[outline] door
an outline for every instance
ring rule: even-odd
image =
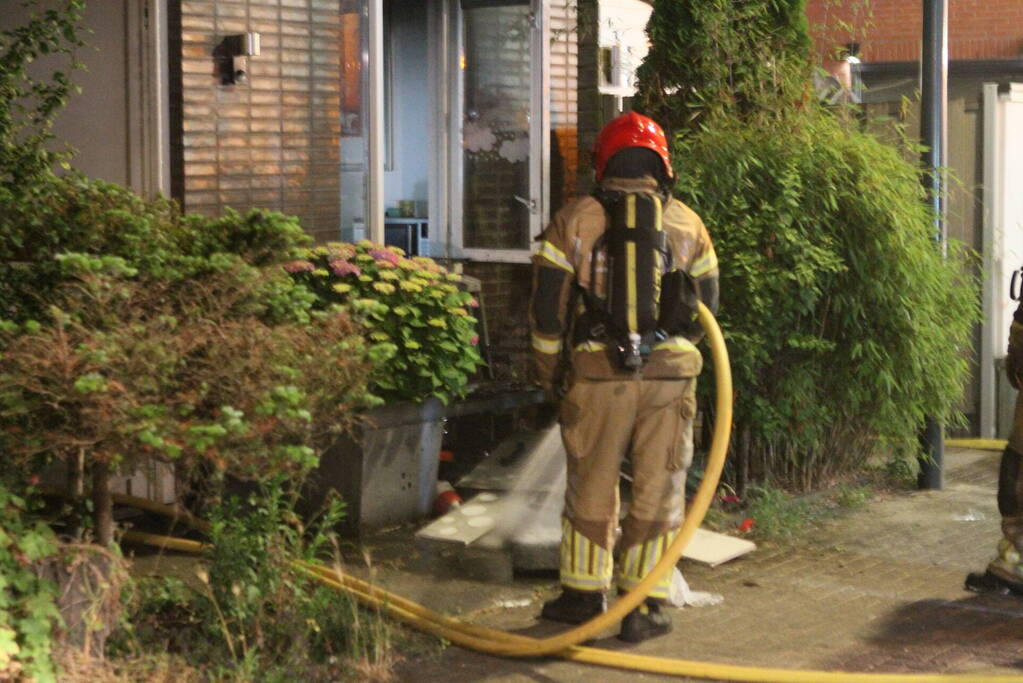
[[[549,34],[545,0],[460,0],[456,9],[453,39],[458,43],[453,53],[454,99],[451,105],[452,176],[450,204],[454,247],[465,257],[488,261],[524,262],[529,258],[533,239],[542,229],[548,217],[546,163],[549,153],[549,79],[546,55]]]

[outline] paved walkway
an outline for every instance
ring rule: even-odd
[[[714,569],[685,562],[680,566],[692,589],[722,593],[725,601],[717,606],[672,610],[676,630],[670,635],[633,646],[622,644],[610,632],[593,644],[598,647],[692,660],[766,667],[874,672],[1015,673],[1023,677],[1023,600],[1006,596],[977,596],[961,589],[965,573],[986,565],[999,534],[995,496],[998,460],[997,453],[950,450],[946,456],[946,489],[937,493],[909,491],[887,494],[797,540],[764,544],[753,554]],[[500,582],[466,579],[457,571],[437,572],[437,558],[389,548],[386,541],[375,550],[380,558],[373,571],[381,584],[439,610],[483,624],[540,636],[558,632],[560,626],[536,620],[541,601],[557,592],[551,575]],[[398,670],[399,681],[596,681],[680,680],[548,659],[505,660],[450,647],[439,653],[410,655]]]

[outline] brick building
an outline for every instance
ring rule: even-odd
[[[807,14],[814,31],[817,48],[823,56],[833,48],[852,42],[861,43],[860,57],[867,63],[884,62],[916,62],[921,52],[922,0],[873,0],[869,3],[827,0],[807,0]],[[951,0],[948,4],[949,56],[951,60],[1018,59],[1023,53],[1023,3],[1016,0]]]
[[[1023,0],[948,0],[948,46],[947,163],[952,175],[946,202],[948,235],[974,248],[983,257],[976,274],[983,279],[983,324],[978,327],[973,350],[974,374],[962,406],[971,423],[969,432],[987,437],[1007,434],[1014,396],[998,367],[1004,355],[1014,302],[1007,296],[1008,275],[1023,264],[1023,194],[1018,190],[1023,180],[1023,90],[1019,84],[1023,82]],[[862,104],[864,124],[885,135],[893,123],[902,123],[911,139],[919,136],[919,95],[923,0],[872,0],[868,3],[848,1],[808,0],[807,12],[821,65],[840,76],[843,69],[855,83],[856,97]],[[852,64],[843,63],[851,47],[857,52]]]

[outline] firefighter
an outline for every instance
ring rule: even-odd
[[[533,258],[533,291],[530,304],[531,340],[539,382],[558,405],[560,427],[567,456],[567,485],[563,515],[560,566],[561,595],[543,606],[542,617],[566,623],[581,623],[606,610],[605,592],[615,583],[620,594],[640,583],[678,533],[683,517],[686,473],[692,458],[692,424],[696,409],[695,390],[703,359],[694,344],[701,334],[694,323],[696,295],[714,311],[718,301],[718,263],[708,232],[697,214],[669,193],[674,180],[666,138],[658,123],[642,115],[627,113],[609,122],[599,135],[593,156],[599,190],[562,208],[539,238],[540,246]],[[587,302],[606,300],[612,260],[602,237],[616,216],[634,217],[644,207],[656,230],[662,230],[666,273],[685,274],[692,293],[685,333],[630,338],[643,353],[639,362],[622,364],[623,348],[591,317]],[[670,572],[639,607],[625,616],[619,638],[634,643],[671,631],[671,620],[664,610],[670,586]],[[619,516],[619,471],[627,454],[632,461],[632,500],[622,524],[616,563],[613,559]],[[647,284],[630,293],[633,308],[655,305],[666,280],[661,272],[653,289]],[[610,212],[608,197],[634,196],[626,210]],[[616,290],[637,289],[627,282]]]
[[[997,547],[997,556],[989,564],[983,573],[977,572],[968,574],[965,584],[966,589],[978,592],[993,592],[1010,593],[1023,597],[1023,501],[1023,407],[1023,391],[1017,397],[1013,427],[1007,446],[1003,452],[1000,467],[997,499],[1003,536]],[[1023,377],[1023,299],[1015,312],[1009,335],[1006,368],[1009,380],[1014,389],[1020,390]]]

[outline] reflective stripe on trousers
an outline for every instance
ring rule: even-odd
[[[630,590],[640,583],[661,558],[667,548],[677,536],[680,529],[676,528],[638,545],[625,549],[620,557],[617,581],[618,588],[624,592]],[[666,572],[665,576],[660,579],[648,596],[653,598],[668,599],[672,577],[672,572]]]
[[[571,523],[564,517],[562,523],[562,537],[560,551],[560,582],[564,586],[578,590],[591,591],[604,591],[610,586],[612,576],[613,562],[611,552],[600,547],[572,528]]]

